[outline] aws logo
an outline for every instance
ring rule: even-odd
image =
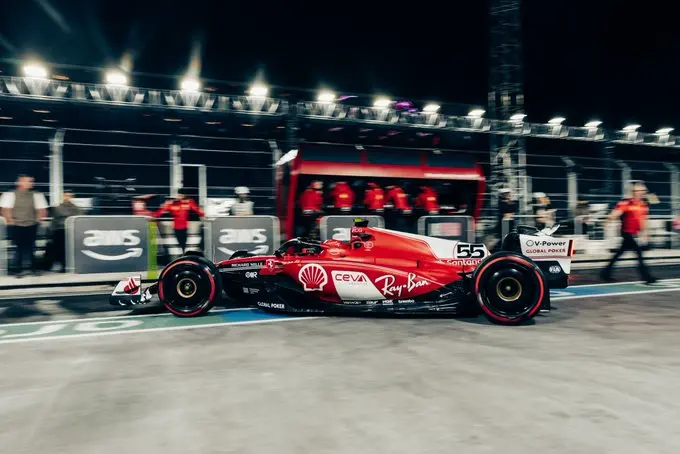
[[[138,258],[142,256],[143,251],[143,247],[133,247],[141,245],[140,230],[88,230],[84,232],[83,246],[87,248],[112,247],[126,248],[122,253],[110,253],[106,254],[86,249],[80,251],[85,255],[96,260],[105,261],[115,261],[124,260],[130,258]]]

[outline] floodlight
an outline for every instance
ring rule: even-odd
[[[23,71],[26,77],[34,78],[43,79],[47,78],[47,71],[46,67],[38,63],[28,63],[23,67]]]
[[[626,125],[622,130],[622,131],[629,132],[634,132],[642,126],[638,124],[628,124],[630,125]]]
[[[197,79],[188,77],[188,78],[183,79],[181,83],[181,90],[185,92],[198,92],[200,88],[200,83]]]
[[[510,118],[511,122],[512,121],[520,122],[523,121],[526,116],[527,115],[520,113],[516,113],[518,114],[513,114]]]
[[[561,125],[566,119],[567,118],[561,117],[554,117],[548,121],[548,124],[553,125]]]
[[[266,97],[268,92],[268,88],[265,85],[261,84],[254,84],[249,90],[249,95],[255,97]]]
[[[429,113],[433,113],[437,112],[440,108],[440,105],[432,103],[428,103],[430,104],[425,105],[423,109],[423,112]]]
[[[669,135],[674,129],[675,128],[665,127],[663,128],[661,128],[656,131],[656,134],[661,135]]]
[[[318,94],[317,101],[321,103],[331,103],[335,101],[335,95],[333,92],[327,91],[323,91]]]
[[[468,113],[468,117],[476,118],[480,118],[485,114],[485,110],[481,109],[473,109]]]
[[[374,107],[381,108],[387,108],[391,104],[391,100],[387,98],[379,98],[374,101]]]
[[[590,121],[584,125],[586,126],[584,127],[592,129],[597,129],[602,123],[603,122],[596,120],[592,120],[594,121]]]
[[[105,80],[107,85],[120,86],[127,86],[127,78],[125,74],[119,71],[112,70],[107,72]]]

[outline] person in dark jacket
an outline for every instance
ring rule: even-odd
[[[65,223],[67,218],[81,214],[81,210],[73,202],[74,193],[68,190],[63,192],[63,202],[58,206],[53,208],[53,217],[51,225],[50,239],[46,249],[44,258],[43,269],[49,270],[53,267],[54,263],[59,263],[61,273],[65,272]]]

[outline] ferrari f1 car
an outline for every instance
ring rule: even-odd
[[[328,314],[367,313],[472,315],[482,313],[491,321],[501,324],[518,324],[550,309],[550,288],[567,288],[574,240],[551,237],[555,229],[541,231],[521,227],[504,238],[499,252],[490,254],[485,245],[459,242],[369,227],[367,221],[358,220],[352,229],[350,241],[329,240],[322,242],[301,238],[286,241],[272,256],[254,256],[244,251],[237,251],[230,259],[216,264],[199,255],[186,255],[172,262],[161,272],[157,281],[142,291],[140,276],[121,280],[111,296],[111,304],[126,306],[149,303],[155,294],[170,312],[181,317],[192,317],[208,312],[224,293],[241,302],[268,311],[299,314]]]

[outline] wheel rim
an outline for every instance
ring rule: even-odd
[[[500,279],[496,285],[496,295],[503,301],[507,303],[514,302],[518,300],[521,296],[523,291],[523,286],[516,278],[512,277],[505,277]]]
[[[195,281],[191,278],[183,278],[179,280],[176,287],[176,291],[178,295],[182,298],[187,299],[193,297],[196,293],[198,289],[198,286]]]

